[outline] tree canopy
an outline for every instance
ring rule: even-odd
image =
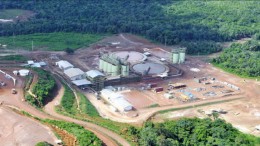
[[[260,41],[259,39],[258,41],[256,36],[255,39],[249,41],[243,44],[241,44],[235,43],[230,46],[232,47],[227,48],[223,51],[219,57],[213,59],[212,62],[218,66],[222,68],[243,76],[252,77],[260,77]]]
[[[31,33],[67,32],[107,33],[119,33],[124,32],[142,35],[152,40],[170,45],[189,42],[196,41],[190,45],[206,43],[205,41],[217,42],[222,41],[229,41],[233,39],[237,39],[250,36],[260,31],[260,21],[258,15],[260,12],[260,1],[196,1],[148,0],[133,0],[129,1],[117,0],[90,0],[86,1],[80,0],[57,0],[41,1],[30,0],[26,1],[14,0],[5,0],[0,2],[0,9],[22,9],[34,11],[36,15],[26,22],[19,22],[6,24],[0,23],[0,36],[12,35],[31,34]],[[188,48],[188,53],[194,54],[201,53],[212,53],[220,50],[215,46],[206,44],[205,47],[198,47],[194,50]]]
[[[240,132],[231,125],[220,119],[216,119],[213,121],[210,119],[202,119],[195,118],[191,119],[182,119],[175,121],[169,121],[162,123],[156,124],[150,123],[146,123],[144,127],[140,130],[139,135],[140,139],[139,140],[139,144],[143,146],[174,146],[172,145],[181,146],[187,146],[185,145],[194,146],[225,146],[229,145],[238,146],[252,146],[260,143],[260,139],[253,136],[244,134]]]

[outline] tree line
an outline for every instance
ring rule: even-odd
[[[224,50],[219,57],[215,58],[212,60],[213,64],[214,64],[222,68],[235,73],[239,75],[250,77],[260,77],[260,43],[259,34],[257,34],[253,39],[243,44],[234,43],[228,48],[224,49]]]
[[[138,135],[138,141],[139,145],[144,146],[196,146],[200,145],[207,146],[226,146],[230,145],[235,146],[252,146],[260,144],[260,139],[251,135],[244,134],[236,129],[230,124],[225,122],[224,120],[218,119],[212,120],[208,118],[206,119],[192,118],[194,119],[182,119],[174,121],[168,121],[161,123],[153,124],[155,123],[148,122],[139,130],[132,128],[128,130],[130,133]]]
[[[26,1],[12,0],[5,0],[0,2],[0,9],[24,9],[33,11],[36,15],[27,22],[18,22],[10,24],[6,24],[0,23],[0,35],[2,36],[37,33],[39,32],[44,33],[64,31],[65,32],[109,33],[119,33],[123,32],[141,35],[158,42],[169,45],[179,44],[188,45],[188,53],[192,54],[203,53],[211,53],[219,51],[218,46],[212,45],[215,42],[228,41],[245,37],[249,37],[259,31],[260,21],[258,16],[259,12],[260,2],[256,1],[203,1],[178,1],[166,0],[162,1],[158,0],[133,0],[129,1],[115,0],[98,0],[100,1],[90,0],[86,1],[80,0],[70,1],[72,0],[55,0],[45,1],[41,0],[37,1],[33,0]],[[193,51],[191,46],[201,44],[205,47],[197,47]],[[211,41],[210,46],[206,41]]]

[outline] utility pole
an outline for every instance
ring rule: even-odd
[[[33,44],[33,40],[32,43],[32,52],[33,50],[33,46],[34,48]]]
[[[13,31],[12,41],[13,39],[13,46],[15,49],[15,36]],[[19,47],[17,47],[17,52],[19,52]]]
[[[166,47],[167,38],[166,34],[165,37],[165,45]]]

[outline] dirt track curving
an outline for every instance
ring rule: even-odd
[[[126,146],[130,145],[127,141],[118,135],[111,131],[99,126],[92,123],[87,122],[78,120],[65,116],[59,114],[55,112],[55,105],[59,104],[64,92],[64,87],[58,82],[57,82],[59,89],[58,95],[50,102],[46,105],[44,109],[47,113],[56,118],[60,120],[63,120],[76,123],[77,124],[84,126],[86,129],[91,131],[97,135],[107,146],[114,146],[119,145],[114,141],[116,141],[122,145]]]
[[[57,96],[50,102],[45,106],[45,112],[42,112],[36,109],[30,105],[26,102],[23,102],[24,99],[23,94],[24,78],[18,78],[18,83],[17,81],[16,90],[19,92],[15,95],[11,94],[10,89],[14,87],[6,87],[1,89],[0,91],[1,95],[0,98],[0,102],[2,102],[3,106],[8,107],[18,108],[19,109],[27,112],[37,117],[44,119],[49,118],[49,119],[64,120],[69,122],[73,122],[80,125],[84,126],[86,129],[91,131],[97,135],[103,142],[105,145],[110,146],[115,146],[119,145],[115,142],[117,142],[121,145],[127,146],[130,145],[127,141],[118,135],[113,132],[109,130],[99,126],[92,123],[82,121],[78,120],[58,114],[55,111],[55,105],[59,104],[60,101],[64,92],[64,87],[62,86],[61,85],[59,81],[57,81],[58,86],[59,90]]]

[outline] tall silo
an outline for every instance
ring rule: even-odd
[[[127,64],[123,64],[121,67],[121,75],[124,76],[128,76],[129,74],[129,65]]]
[[[112,73],[112,76],[116,76],[119,75],[119,65],[111,65],[112,71],[111,75]]]
[[[107,73],[110,74],[111,74],[112,70],[112,65],[109,61],[107,64]]]
[[[104,69],[104,61],[101,59],[99,59],[99,69],[102,70]]]
[[[175,64],[179,63],[179,51],[174,49],[173,51],[172,49],[172,63]]]
[[[107,61],[104,61],[103,64],[103,70],[106,74],[107,71],[107,67],[108,65]]]
[[[185,54],[186,50],[187,49],[184,48],[180,49],[180,51],[179,55],[180,53],[179,58],[179,63],[184,63],[185,61]]]

